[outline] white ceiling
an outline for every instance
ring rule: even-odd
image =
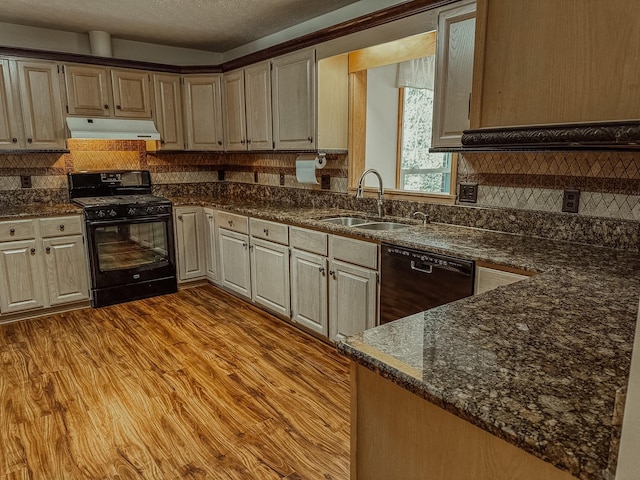
[[[109,32],[114,38],[218,52],[225,52],[340,8],[358,2],[358,0],[1,0],[0,22],[18,24],[81,33],[97,30]]]

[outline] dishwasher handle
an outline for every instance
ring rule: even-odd
[[[427,268],[421,268],[417,266],[415,261],[411,261],[410,265],[412,270],[417,271],[422,273],[431,274],[433,270],[433,266],[431,265],[426,265]]]

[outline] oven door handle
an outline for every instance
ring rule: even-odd
[[[146,223],[163,221],[171,219],[171,214],[164,215],[147,216],[139,217],[133,217],[116,219],[94,220],[87,220],[86,222],[88,226],[108,226],[125,224],[138,223]]]

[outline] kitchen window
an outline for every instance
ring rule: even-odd
[[[452,158],[452,153],[430,153],[429,149],[431,145],[433,108],[434,93],[432,89],[424,88],[401,87],[400,92],[398,142],[397,171],[397,188],[415,192],[442,194],[449,194],[453,191]]]

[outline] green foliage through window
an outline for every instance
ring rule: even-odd
[[[426,89],[420,89],[405,87],[403,91],[403,116],[402,121],[400,170],[399,189],[432,193],[450,193],[451,175],[451,153],[429,153],[432,135],[433,91]]]

